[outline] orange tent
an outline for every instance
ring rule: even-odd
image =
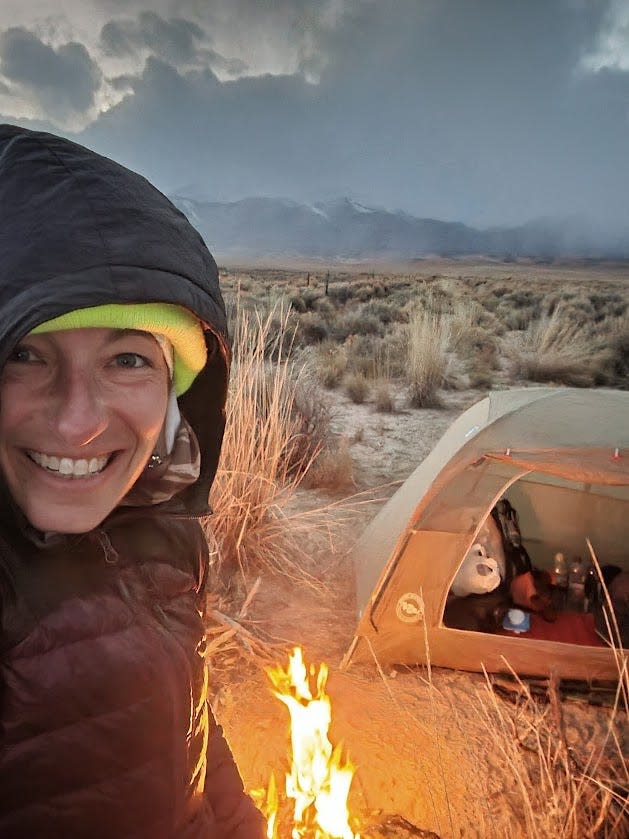
[[[445,625],[443,618],[453,579],[498,500],[506,496],[518,512],[524,544],[536,568],[551,569],[555,552],[589,557],[587,538],[592,544],[600,564],[615,564],[629,570],[629,392],[559,388],[530,388],[492,393],[457,419],[429,455],[376,516],[353,547],[359,614],[357,631],[343,662],[377,659],[382,664],[431,664],[467,670],[504,671],[508,665],[521,674],[546,675],[552,670],[563,678],[610,679],[618,675],[617,651],[608,646],[591,646],[458,629]]]

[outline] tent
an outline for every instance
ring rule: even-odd
[[[385,664],[426,664],[475,671],[501,672],[510,667],[521,674],[546,675],[553,671],[561,678],[606,680],[618,676],[617,652],[608,645],[595,646],[452,628],[443,621],[453,579],[497,501],[506,496],[518,512],[523,541],[536,568],[552,568],[555,552],[589,557],[588,538],[600,563],[629,568],[629,392],[602,389],[528,388],[493,392],[457,418],[431,452],[369,524],[353,548],[359,618],[357,630],[343,662],[374,661]]]

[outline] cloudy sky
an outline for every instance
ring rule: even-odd
[[[519,223],[542,217],[588,217],[594,227],[629,230],[629,0],[28,0],[2,0],[0,7],[0,114],[4,120],[65,134],[149,176],[162,190],[226,201],[253,195],[273,195],[311,202],[347,196],[365,204],[482,226]]]

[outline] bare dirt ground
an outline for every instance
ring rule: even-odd
[[[444,410],[406,410],[401,406],[395,414],[376,414],[371,405],[354,405],[341,394],[334,393],[335,430],[350,440],[357,491],[380,486],[379,501],[369,505],[338,536],[334,552],[319,557],[322,591],[277,577],[262,580],[248,616],[285,646],[302,645],[307,663],[327,662],[330,668],[328,687],[333,709],[332,742],[341,742],[357,769],[350,792],[350,811],[365,836],[368,824],[393,814],[444,839],[453,837],[506,839],[530,835],[524,827],[518,778],[508,766],[504,756],[491,746],[480,704],[490,698],[483,676],[433,668],[430,674],[423,668],[381,671],[376,666],[339,669],[340,661],[352,638],[356,622],[353,575],[344,551],[363,525],[423,459],[456,416],[483,395],[477,391],[448,393]],[[263,668],[243,663],[242,671],[222,673],[214,704],[216,715],[224,726],[248,789],[266,787],[271,771],[281,780],[286,769],[289,749],[287,709],[271,693]],[[579,702],[565,707],[566,735],[577,754],[605,733],[608,712]],[[387,835],[407,836],[423,834],[398,832]],[[313,503],[307,492],[301,503]]]

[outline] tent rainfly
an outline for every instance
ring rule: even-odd
[[[556,551],[569,556],[589,557],[588,538],[601,565],[614,564],[629,570],[629,392],[602,389],[528,388],[493,393],[463,413],[363,532],[353,549],[359,616],[357,631],[342,663],[377,660],[381,664],[426,664],[473,671],[501,672],[510,668],[523,675],[548,675],[551,671],[561,678],[604,680],[618,678],[618,656],[626,653],[607,647],[453,628],[444,624],[444,613],[454,577],[497,502],[505,496],[518,511],[523,542],[536,568],[551,569]]]

